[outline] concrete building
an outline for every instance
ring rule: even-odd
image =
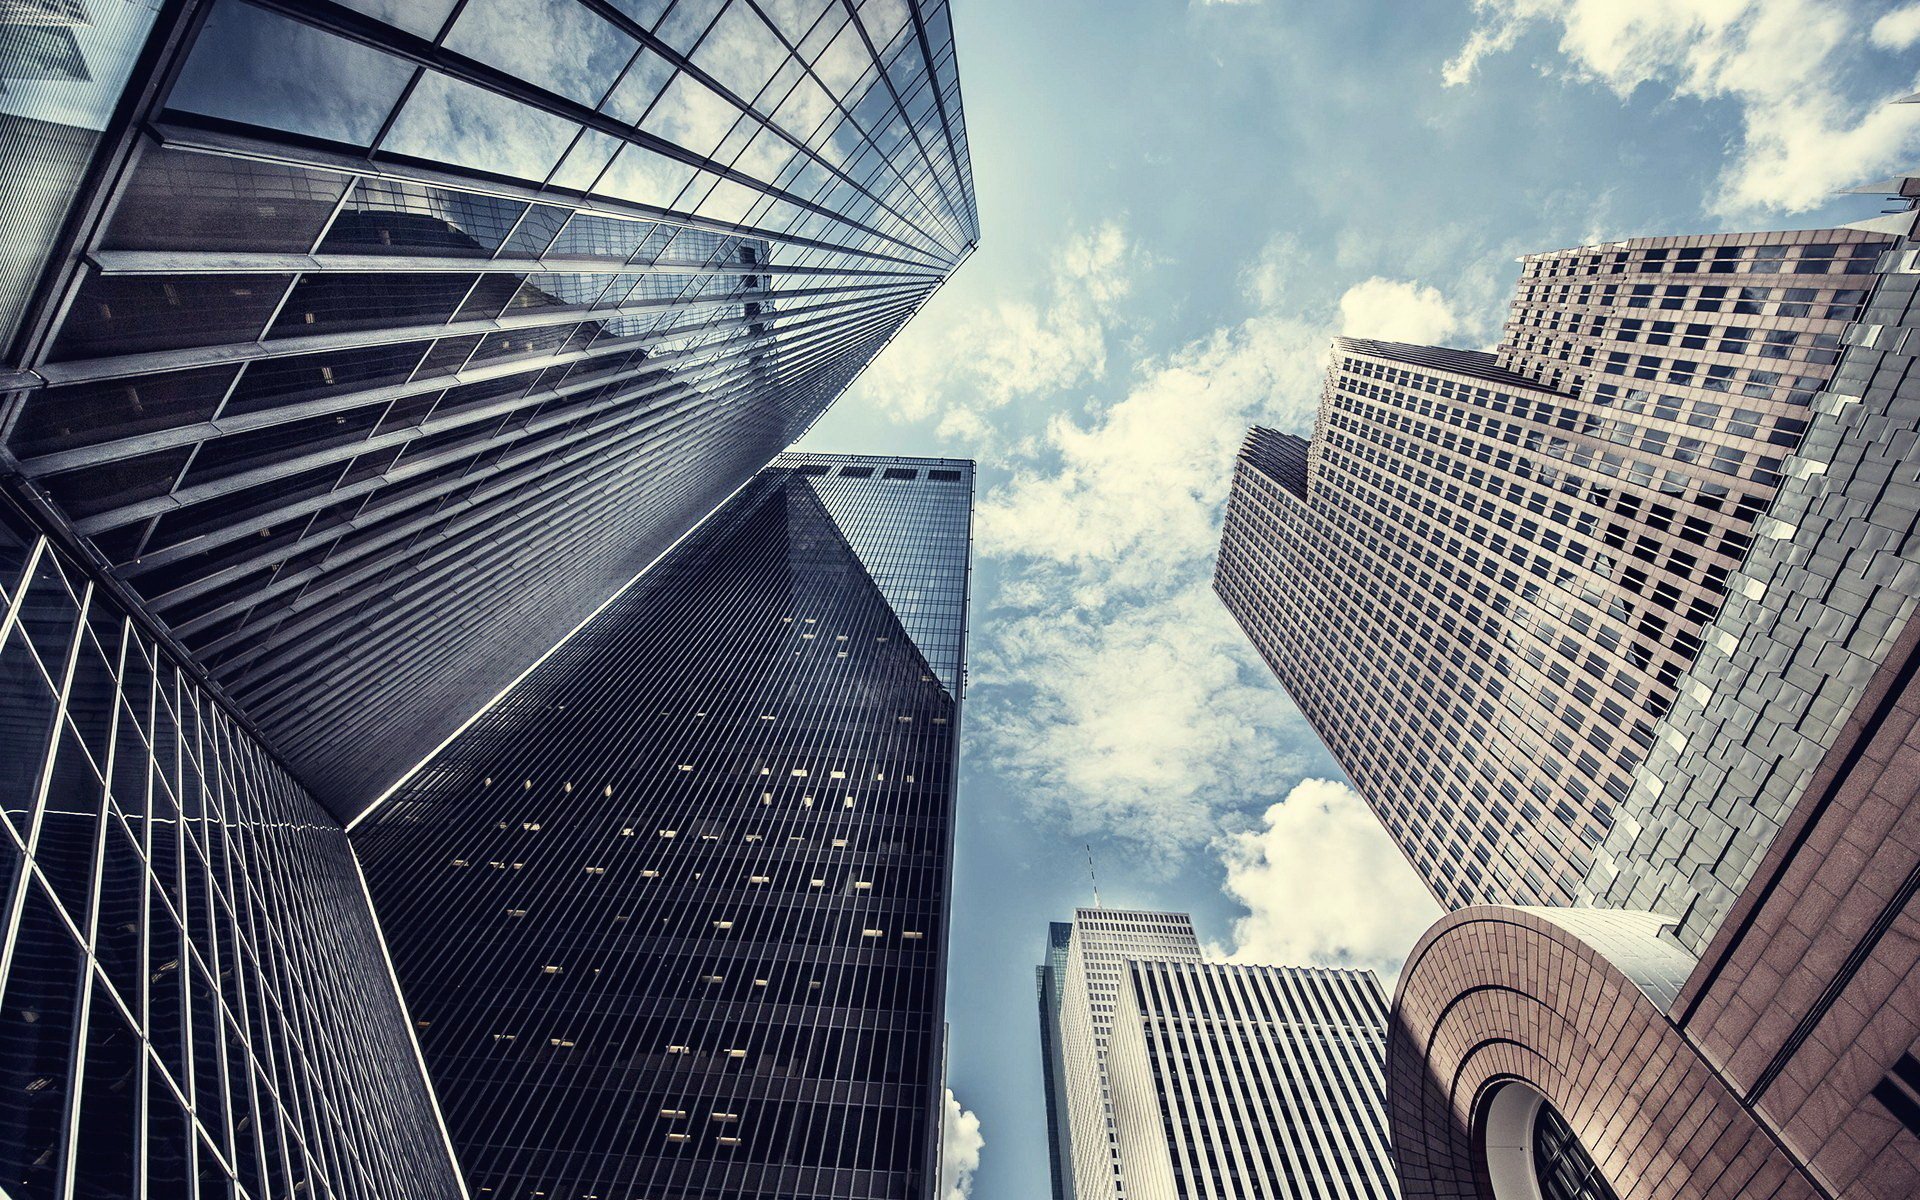
[[[1920,1193],[1920,721],[1920,482],[1913,465],[1920,434],[1920,313],[1913,309],[1920,268],[1910,212],[1871,223],[1898,238],[1876,260],[1876,283],[1830,383],[1805,410],[1808,426],[1714,618],[1653,735],[1580,894],[1601,908],[1470,907],[1445,917],[1418,943],[1398,984],[1388,1052],[1388,1107],[1406,1196],[1547,1200],[1693,1200],[1762,1196],[1793,1200],[1902,1200]],[[1901,196],[1920,196],[1920,180],[1888,183]]]
[[[1394,1200],[1398,1193],[1389,1147],[1383,1073],[1387,997],[1370,971],[1213,963],[1130,961],[1119,995],[1107,1062],[1120,1157],[1130,1196],[1137,1200],[1238,1200],[1252,1197],[1296,1200]]]
[[[1888,234],[1833,229],[1626,241],[1528,257],[1497,354],[1343,339],[1336,344],[1312,441],[1256,428],[1239,456],[1215,580],[1217,592],[1441,903],[1573,904],[1714,618],[1808,424],[1809,404],[1834,373],[1842,334],[1859,315]]]

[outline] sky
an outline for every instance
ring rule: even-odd
[[[1520,254],[1635,236],[1828,225],[1878,215],[1882,197],[1837,194],[1920,164],[1920,106],[1887,103],[1920,89],[1920,4],[1837,0],[1307,0],[951,0],[982,227],[982,246],[800,444],[809,451],[967,456],[980,462],[949,990],[948,1200],[1042,1200],[1048,1189],[1034,978],[1048,923],[1091,901],[1090,852],[1104,903],[1191,912],[1209,954],[1255,962],[1371,966],[1390,988],[1401,960],[1438,909],[1209,590],[1235,448],[1251,423],[1309,434],[1331,337],[1346,334],[1487,349],[1497,340]]]

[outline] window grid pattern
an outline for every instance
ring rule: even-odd
[[[897,524],[891,545],[943,560],[941,575],[964,603],[972,465],[949,461],[792,456],[764,472],[479,719],[354,831],[469,1187],[476,1194],[889,1198],[930,1194],[937,1169],[947,914],[959,700],[937,677],[840,522],[883,514]],[[873,467],[830,512],[809,468]],[[914,471],[913,481],[882,478],[887,469]]]
[[[1132,1196],[1158,1200],[1230,1200],[1241,1197],[1286,1197],[1307,1200],[1394,1200],[1399,1194],[1391,1157],[1383,1078],[1387,999],[1370,971],[1208,963],[1130,961],[1123,981],[1109,1062],[1119,1142]]]
[[[1036,967],[1036,996],[1039,1008],[1041,1063],[1047,1127],[1050,1185],[1053,1200],[1071,1200],[1075,1194],[1071,1176],[1071,1137],[1068,1119],[1061,1027],[1061,1010],[1065,987],[1068,954],[1073,927],[1070,922],[1049,922],[1046,962]]]
[[[1676,919],[1672,937],[1694,954],[1704,953],[1753,880],[1779,831],[1788,823],[1920,603],[1920,548],[1913,537],[1920,490],[1911,467],[1920,352],[1920,255],[1905,241],[1885,253],[1862,319],[1846,332],[1844,355],[1829,389],[1817,398],[1806,437],[1784,468],[1785,480],[1731,586],[1727,605],[1705,634],[1703,650],[1658,729],[1654,744],[1586,881],[1586,895],[1603,905],[1663,912]]]
[[[1108,1076],[1109,1043],[1127,960],[1135,957],[1199,962],[1200,949],[1189,915],[1106,908],[1078,908],[1075,913],[1067,953],[1059,1021],[1062,1068],[1070,1145],[1066,1148],[1071,1180],[1078,1200],[1123,1200],[1131,1194],[1120,1151]]]
[[[1573,903],[1683,676],[1693,662],[1809,418],[1808,403],[1832,375],[1841,334],[1866,297],[1882,235],[1829,230],[1719,238],[1651,239],[1529,258],[1498,355],[1341,339],[1312,441],[1255,429],[1239,459],[1214,586],[1441,903]]]
[[[31,367],[50,385],[24,395],[4,427],[6,450],[323,802],[349,818],[529,662],[807,428],[970,251],[978,232],[946,4],[889,0],[762,6],[741,0],[610,5],[589,0],[491,0],[402,6],[218,0],[128,167],[58,326]],[[289,66],[337,104],[289,106],[279,76]]]
[[[459,1197],[459,1184],[345,833],[178,665],[64,555],[10,514],[0,513],[0,901],[0,1190],[14,1197]]]

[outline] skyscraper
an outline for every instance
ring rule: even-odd
[[[1312,442],[1256,428],[1240,454],[1215,581],[1220,596],[1441,902],[1573,903],[1692,660],[1806,427],[1811,400],[1832,376],[1843,332],[1861,311],[1886,234],[1846,229],[1629,241],[1529,257],[1498,354],[1342,339],[1336,345]]]
[[[1402,974],[1388,1033],[1388,1101],[1403,1190],[1408,1197],[1696,1200],[1764,1195],[1792,1200],[1900,1200],[1920,1192],[1920,937],[1915,934],[1920,865],[1920,549],[1913,534],[1920,501],[1912,454],[1920,417],[1913,211],[1871,222],[1899,238],[1878,258],[1875,283],[1829,383],[1808,405],[1806,433],[1781,469],[1783,479],[1666,709],[1581,893],[1592,907],[1471,907],[1444,917],[1419,941]],[[1905,198],[1920,195],[1920,179],[1886,185]]]
[[[1299,1197],[1303,1200],[1394,1200],[1398,1195],[1389,1148],[1383,1079],[1386,997],[1370,970],[1129,960],[1117,998],[1107,1063],[1118,1149],[1128,1195],[1138,1200],[1227,1200],[1247,1196]]]
[[[476,1194],[884,1198],[930,1196],[937,1176],[948,902],[964,645],[972,466],[964,461],[788,455],[778,460],[556,650],[359,825],[354,835],[469,1187]]]
[[[1061,1008],[1065,987],[1067,955],[1074,925],[1066,922],[1049,922],[1046,961],[1035,968],[1045,1110],[1048,1125],[1049,1177],[1053,1200],[1070,1200],[1075,1194],[1070,1172],[1070,1143],[1063,1058],[1059,1049]]]
[[[1117,997],[1129,958],[1200,962],[1201,954],[1189,915],[1097,907],[1076,909],[1067,944],[1058,1005],[1058,1027],[1043,1035],[1043,1048],[1059,1059],[1042,1064],[1047,1073],[1064,1082],[1065,1121],[1049,1127],[1052,1154],[1063,1162],[1077,1200],[1122,1200],[1127,1195],[1107,1078],[1107,1056]]]
[[[79,564],[0,498],[0,884],[0,1191],[19,1200],[66,1196],[228,1197],[237,1183],[247,1194],[452,1199],[462,1191],[345,833],[186,669]]]
[[[555,641],[808,426],[972,249],[977,229],[948,14],[943,1],[765,7],[742,0],[422,0],[418,3],[211,0],[163,7],[105,2],[99,26],[0,26],[0,80],[54,114],[96,113],[88,130],[7,114],[0,163],[18,181],[0,277],[5,464],[35,515],[96,560],[332,813],[348,820]],[[56,80],[9,45],[66,46],[90,62],[85,83]]]
[[[458,1196],[459,1172],[343,826],[800,434],[970,252],[978,231],[950,22],[944,0],[798,6],[731,0],[344,0],[8,0],[0,20],[0,731],[0,1188],[15,1198],[122,1193],[133,1178],[158,1195]],[[956,584],[941,561],[896,562],[887,540],[901,525],[855,506],[837,518],[901,626],[947,657],[932,677],[958,695]],[[924,932],[930,969],[898,974],[916,1019],[893,1047],[919,1072],[922,987],[937,998],[945,945],[926,909],[890,913],[889,933]]]

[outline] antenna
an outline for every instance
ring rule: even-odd
[[[1099,909],[1100,905],[1097,877],[1091,845],[1087,844],[1086,848],[1088,858],[1090,879],[1092,883],[1094,907]]]

